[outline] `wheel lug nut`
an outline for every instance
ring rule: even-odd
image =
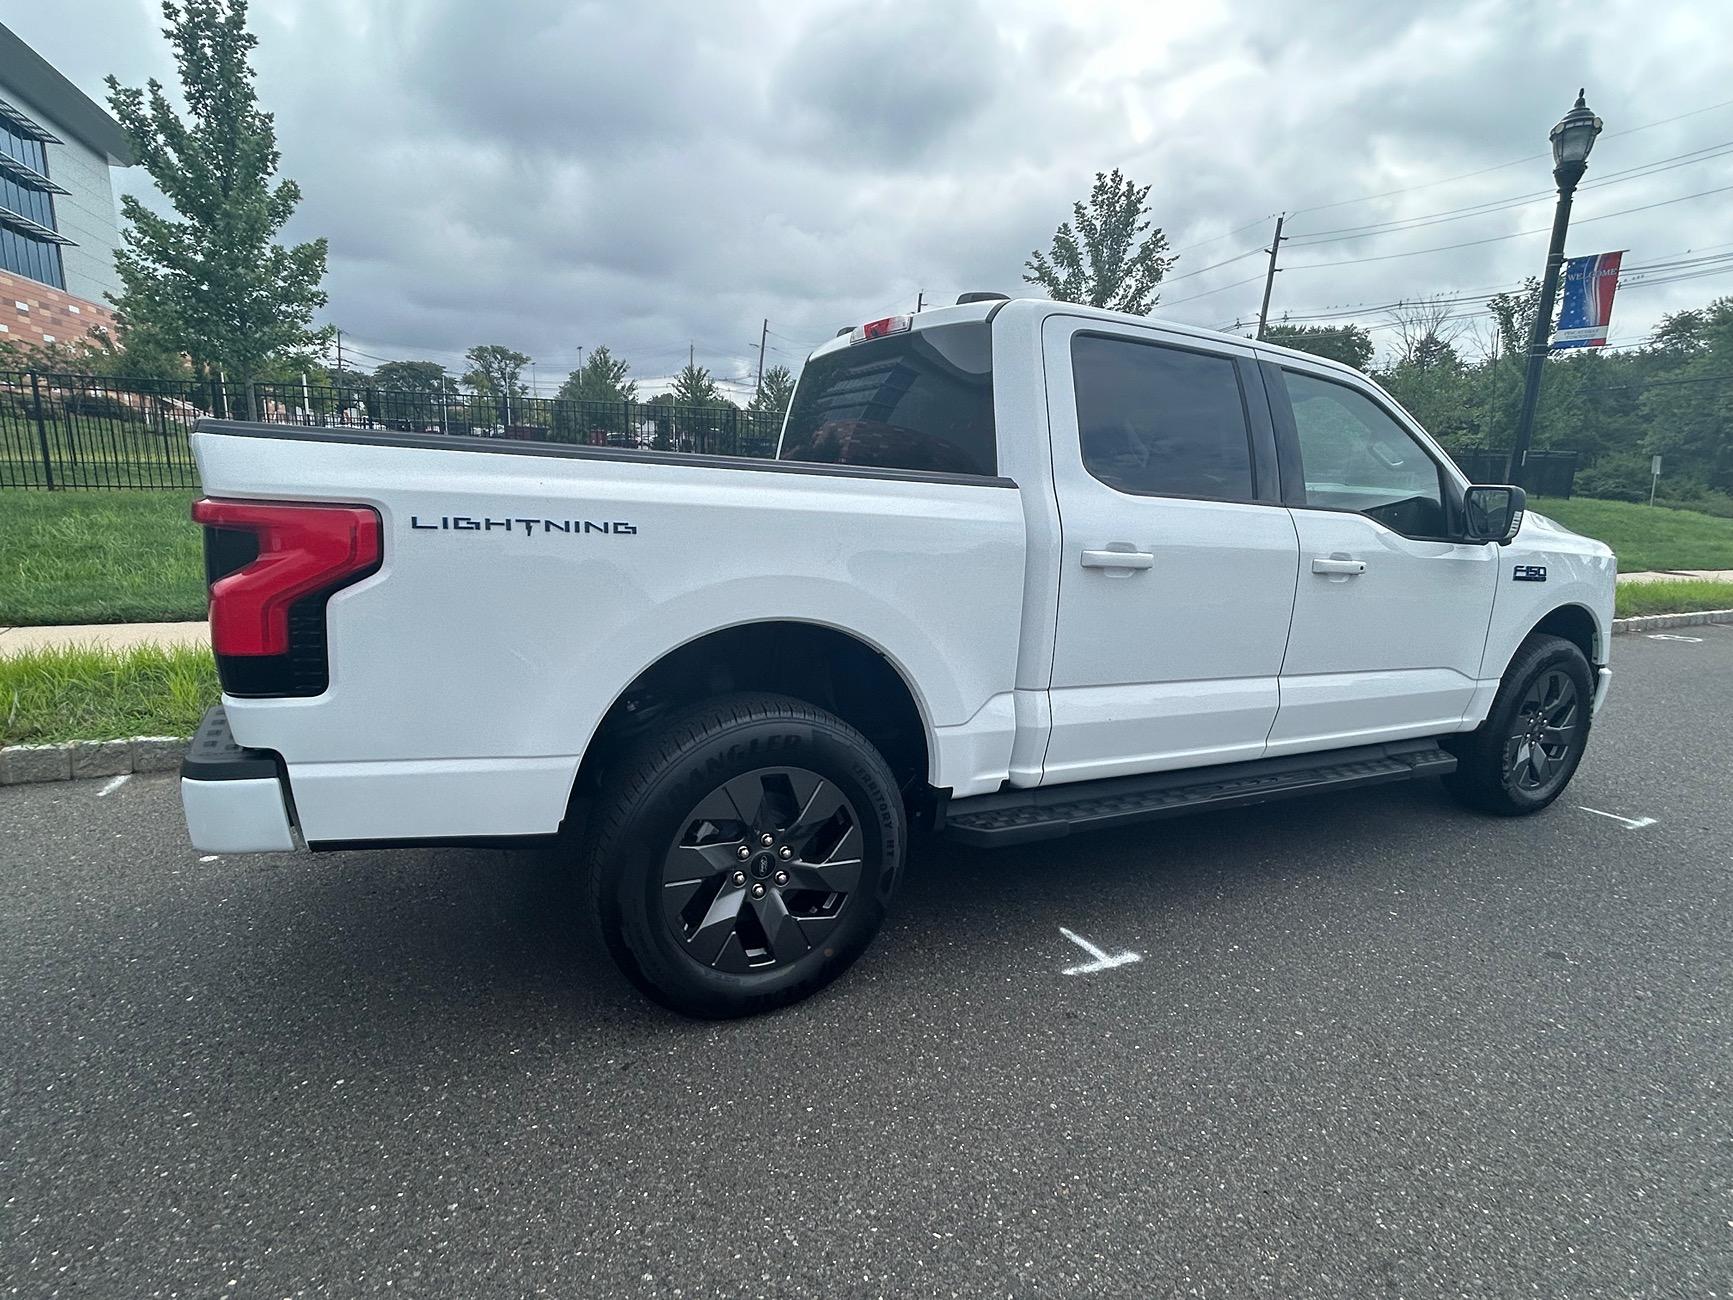
[[[751,851],[749,847],[745,845],[741,845],[737,850],[737,857],[741,860],[747,860],[751,855]]]
[[[779,871],[775,873],[774,882],[777,886],[783,886],[787,884],[789,880],[789,873],[785,871]]]
[[[761,846],[766,847],[770,847],[774,842],[773,836],[769,833],[761,834],[760,841]]]
[[[732,883],[736,886],[744,885],[746,878],[744,872],[736,871],[731,876]]]
[[[755,883],[751,888],[750,893],[753,898],[762,898],[766,892],[765,887],[762,883]]]
[[[779,850],[779,857],[785,860],[792,858],[793,852],[791,847],[784,845]]]

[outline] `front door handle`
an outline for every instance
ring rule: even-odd
[[[1312,559],[1311,568],[1315,574],[1354,576],[1362,574],[1366,571],[1366,565],[1364,561],[1341,556],[1333,556],[1327,558],[1321,557]]]
[[[1109,550],[1084,550],[1081,555],[1082,567],[1135,570],[1150,570],[1154,564],[1154,554],[1145,552]]]

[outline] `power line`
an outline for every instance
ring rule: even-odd
[[[1296,216],[1404,194],[1452,183],[1548,157],[1548,153],[1536,153],[1438,180],[1374,194],[1298,209],[1289,215]],[[1733,105],[1733,99],[1728,99],[1710,105],[1656,121],[1607,133],[1605,138],[1614,138],[1636,133]]]
[[[1191,278],[1245,259],[1265,251],[1260,247],[1255,247],[1235,256],[1181,275],[1168,277],[1164,276],[1161,283],[1165,285]]]
[[[1180,299],[1161,303],[1161,307],[1171,307],[1195,300],[1247,284],[1263,280],[1265,276],[1261,273],[1243,280],[1199,293]]]
[[[1293,237],[1296,247],[1394,233],[1486,215],[1524,206],[1549,198],[1552,192],[1544,190],[1430,214],[1326,231],[1304,233]],[[1682,167],[1709,161],[1733,152],[1733,140],[1610,174],[1580,188],[1587,190],[1644,178]]]
[[[1441,246],[1433,246],[1404,252],[1302,264],[1288,269],[1315,269],[1384,261],[1500,242],[1548,232],[1546,227]],[[1575,221],[1572,228],[1594,222],[1607,220],[1733,190],[1733,184]]]

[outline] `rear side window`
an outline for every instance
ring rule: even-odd
[[[782,460],[987,476],[997,474],[995,429],[993,420],[990,326],[982,321],[929,328],[855,344],[809,362],[802,374],[789,411],[779,455]]]
[[[1090,474],[1109,486],[1128,493],[1246,501],[1254,499],[1250,432],[1236,366],[1230,358],[1124,339],[1082,334],[1073,340],[1072,353],[1082,457]]]

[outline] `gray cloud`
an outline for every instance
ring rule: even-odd
[[[543,385],[558,380],[578,347],[607,342],[649,376],[670,374],[690,343],[726,379],[748,374],[761,318],[771,319],[771,360],[791,363],[841,325],[979,287],[1017,291],[1023,258],[1046,240],[1097,171],[1119,166],[1151,188],[1156,218],[1181,254],[1164,313],[1220,326],[1255,311],[1261,266],[1262,214],[1293,213],[1275,305],[1294,312],[1517,282],[1540,267],[1544,234],[1384,261],[1360,260],[1545,227],[1551,200],[1405,232],[1309,243],[1337,230],[1549,190],[1546,163],[1496,166],[1546,149],[1546,132],[1581,83],[1609,124],[1588,179],[1733,138],[1733,107],[1615,135],[1726,99],[1724,61],[1733,13],[1604,0],[1562,11],[1489,2],[1387,6],[1120,6],[1060,12],[1038,0],[956,3],[490,3],[462,0],[306,0],[255,7],[261,95],[277,116],[285,169],[306,192],[292,234],[331,238],[330,316],[365,353],[455,360],[469,344],[500,341],[534,354]],[[1629,247],[1633,263],[1731,240],[1723,195],[1595,222],[1602,215],[1733,182],[1733,155],[1582,192],[1572,252]],[[7,21],[90,93],[110,70],[129,83],[173,76],[151,0],[110,3],[93,23],[91,1],[22,10]],[[1640,337],[1662,313],[1733,289],[1731,277],[1622,290],[1614,337]]]

